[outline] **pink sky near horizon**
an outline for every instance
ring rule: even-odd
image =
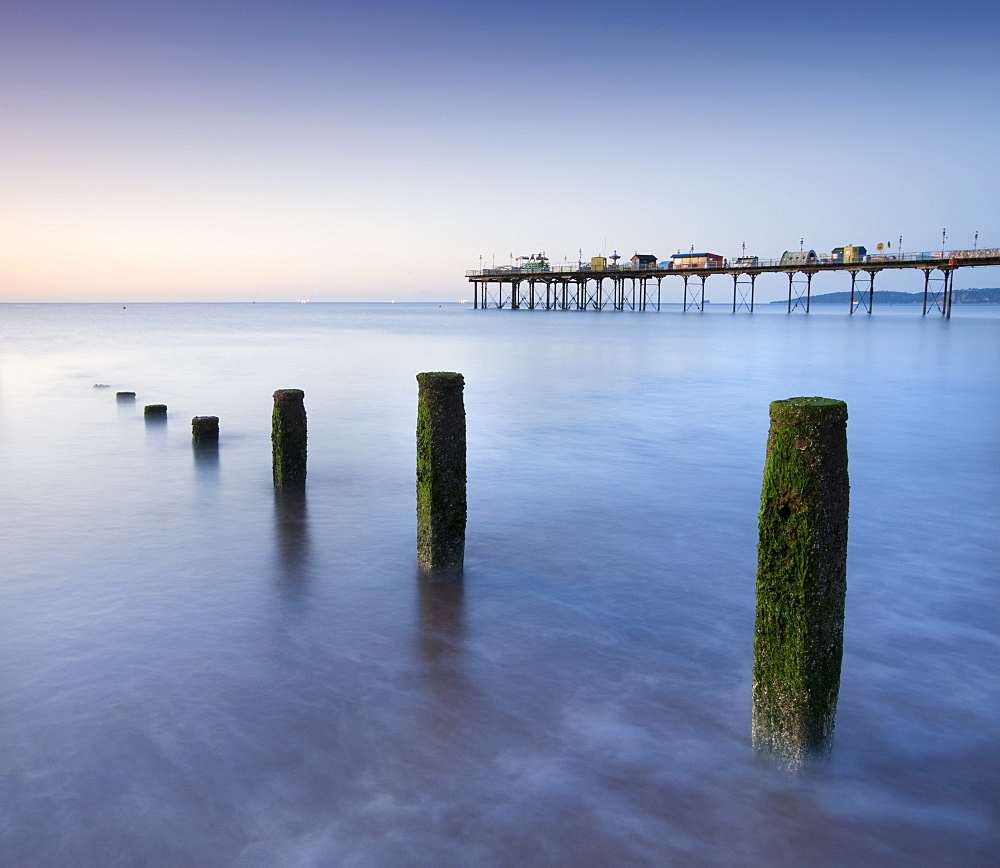
[[[428,7],[412,3],[95,3],[88,7],[43,1],[9,4],[2,14],[4,114],[0,151],[0,301],[287,300],[452,300],[469,295],[464,270],[543,249],[555,261],[608,252],[669,254],[693,246],[731,256],[746,250],[766,258],[804,244],[816,249],[903,239],[905,250],[937,249],[946,227],[949,247],[1000,246],[997,217],[995,8],[961,3],[946,12],[892,2],[791,15],[781,6],[716,3],[681,12],[667,4],[514,4],[486,9],[454,2]],[[995,285],[1000,275],[970,270],[967,285]],[[916,290],[900,276],[880,288]],[[942,22],[977,22],[951,31]]]

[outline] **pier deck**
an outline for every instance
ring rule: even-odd
[[[683,283],[683,310],[704,310],[706,279],[724,274],[733,281],[732,311],[754,311],[755,281],[760,274],[779,273],[788,275],[788,312],[810,309],[812,277],[819,272],[838,271],[849,273],[851,283],[850,314],[860,310],[872,313],[875,275],[885,270],[916,269],[924,272],[923,315],[935,311],[948,318],[951,312],[954,272],[964,267],[1000,266],[1000,249],[909,254],[901,256],[867,256],[863,261],[790,263],[779,260],[760,260],[753,264],[725,264],[720,267],[695,267],[675,268],[618,266],[597,270],[579,264],[536,268],[500,267],[465,272],[473,286],[475,308],[570,310],[626,310],[660,309],[665,278],[677,279]]]

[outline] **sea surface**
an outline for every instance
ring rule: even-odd
[[[789,315],[779,306],[751,313],[476,311],[469,305],[284,304],[0,305],[0,864],[7,866],[812,866],[996,864],[1000,836],[1000,306],[955,306],[951,321],[903,307],[850,316],[840,306]],[[773,768],[750,751],[750,699],[758,506],[770,401],[805,394],[846,400],[852,493],[843,677],[831,760],[798,776]],[[431,369],[463,372],[468,425],[469,523],[463,582],[426,582],[415,569],[415,373]],[[310,427],[307,495],[276,499],[270,474],[272,391],[303,388]],[[192,416],[220,416],[218,450],[192,448]],[[145,424],[142,407],[168,404],[166,424]]]

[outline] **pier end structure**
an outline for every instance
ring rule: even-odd
[[[825,757],[831,749],[840,682],[846,588],[849,488],[846,429],[847,405],[842,401],[817,397],[802,397],[772,402],[759,519],[758,567],[756,585],[756,618],[754,640],[752,742],[754,749],[787,768],[797,769],[811,761]]]
[[[307,439],[307,421],[304,403],[304,392],[299,389],[279,389],[273,393],[274,403],[272,418],[272,449],[274,485],[276,489],[304,489],[306,479]]]
[[[418,390],[418,405],[416,434],[417,558],[420,569],[434,571],[443,570],[458,571],[463,567],[467,516],[466,469],[466,419],[464,405],[464,376],[454,372],[425,372],[417,374]]]

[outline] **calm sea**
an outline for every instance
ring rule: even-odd
[[[850,316],[840,308],[788,316],[779,307],[754,314],[476,311],[467,305],[145,305],[0,305],[0,863],[15,866],[202,865],[268,866],[967,865],[994,863],[1000,844],[1000,387],[1000,306],[957,306],[950,322],[903,307]],[[770,400],[817,394],[848,401],[852,505],[843,682],[830,764],[794,777],[756,760],[749,747],[756,521]],[[464,584],[426,585],[415,573],[414,464],[416,372],[453,369],[466,375],[470,515]],[[305,500],[275,501],[270,468],[271,393],[278,388],[304,388],[309,422],[309,479]],[[221,417],[218,451],[193,451],[189,423],[194,414]],[[168,404],[167,424],[144,424],[146,403]],[[135,404],[116,403],[117,390],[136,391]]]

